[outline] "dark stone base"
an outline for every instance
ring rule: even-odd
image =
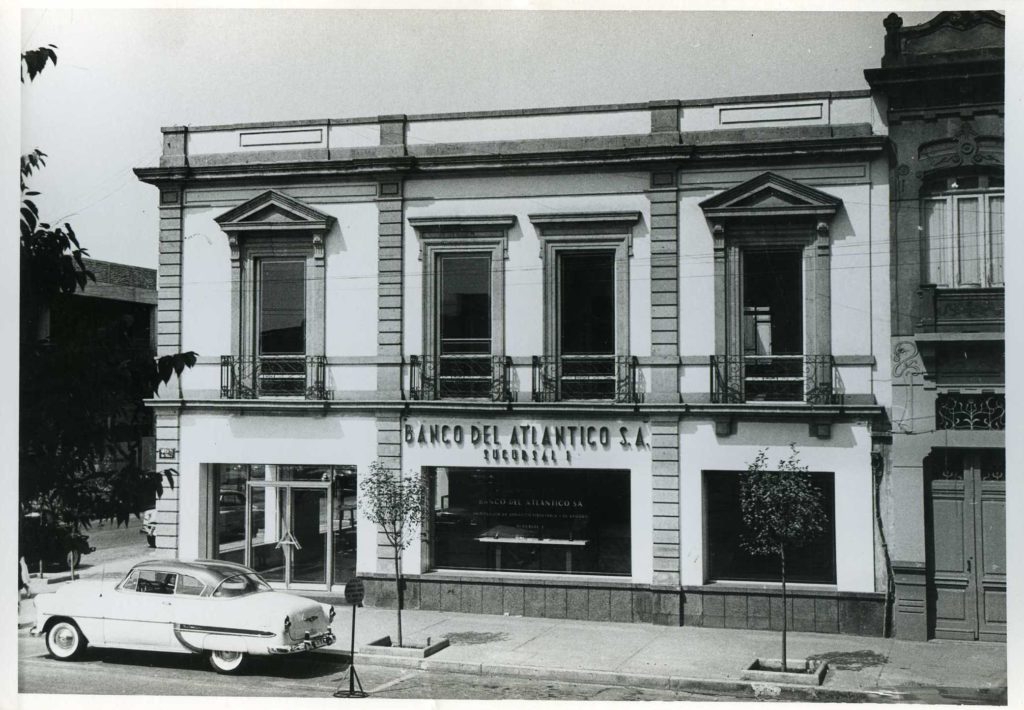
[[[611,582],[549,580],[526,580],[503,578],[462,577],[452,575],[431,574],[404,577],[404,608],[547,618],[563,618],[593,621],[636,622],[680,625],[680,594],[678,589],[653,588],[649,585]],[[396,598],[394,577],[375,575],[360,575],[366,586],[365,605],[373,607],[394,608]]]
[[[755,586],[721,587],[717,585],[677,588],[619,582],[584,580],[547,580],[432,574],[406,576],[404,583],[404,609],[414,609],[534,617],[748,629],[782,630],[782,602],[780,589]],[[884,595],[880,593],[848,593],[823,590],[789,590],[787,602],[788,628],[792,630],[872,636],[883,636]],[[373,607],[394,608],[396,601],[394,579],[385,574],[362,575],[366,586],[365,605]]]
[[[683,587],[683,624],[701,627],[781,630],[783,621],[783,608],[781,590],[775,587],[745,586],[711,586]],[[884,606],[884,595],[880,593],[859,593],[822,590],[787,590],[786,611],[787,626],[790,630],[870,636],[883,636]]]

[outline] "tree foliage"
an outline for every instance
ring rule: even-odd
[[[417,538],[416,534],[426,515],[427,503],[427,488],[419,474],[413,473],[402,475],[397,471],[391,470],[378,460],[371,463],[369,471],[360,482],[359,509],[383,533],[392,552],[395,569],[398,646],[402,645],[402,591],[401,553]]]
[[[21,56],[21,80],[24,84],[26,71],[30,81],[40,74],[50,61],[55,67],[57,63],[56,45],[51,44],[31,50],[25,51]]]
[[[822,494],[805,467],[801,465],[797,449],[794,445],[788,458],[779,460],[776,469],[769,469],[765,451],[760,451],[743,478],[741,486],[741,510],[747,530],[740,544],[754,555],[778,555],[786,549],[798,548],[825,532],[825,520]]]
[[[146,467],[141,452],[143,437],[152,434],[151,417],[142,400],[154,396],[159,386],[197,361],[195,352],[186,352],[155,359],[147,345],[139,348],[131,317],[100,323],[88,317],[70,318],[60,338],[49,339],[41,326],[57,308],[73,315],[70,298],[96,280],[84,261],[87,254],[69,223],[55,227],[41,218],[34,199],[39,193],[28,188],[29,179],[46,164],[46,154],[37,148],[21,157],[20,170],[22,199],[20,234],[20,391],[19,492],[23,510],[39,511],[47,519],[76,530],[96,519],[113,519],[126,524],[131,514],[140,514],[163,490],[163,475]],[[49,63],[57,64],[56,46],[50,45],[22,53],[22,79],[34,80]]]

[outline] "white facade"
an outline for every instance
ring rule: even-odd
[[[164,464],[176,474],[177,487],[159,503],[159,543],[186,559],[232,553],[251,564],[288,567],[277,585],[337,592],[352,573],[368,578],[376,603],[387,604],[388,553],[365,515],[355,517],[355,482],[375,462],[426,476],[434,501],[422,543],[411,545],[402,560],[416,604],[478,611],[563,616],[576,603],[584,618],[726,625],[721,599],[743,597],[743,617],[727,623],[758,628],[777,622],[758,611],[779,593],[760,567],[731,580],[713,563],[706,488],[715,472],[743,472],[762,449],[774,462],[796,445],[803,465],[823,475],[831,499],[828,560],[793,592],[813,610],[800,619],[814,630],[871,632],[883,602],[876,570],[872,427],[891,400],[887,362],[889,326],[888,174],[877,110],[864,92],[552,110],[166,129],[162,166],[138,172],[161,189],[160,345],[162,352],[197,351],[200,361],[154,403]],[[754,265],[773,259],[792,271],[782,284],[798,312],[786,324],[777,303],[757,304]],[[293,265],[302,279],[277,292],[260,274],[270,262]],[[442,258],[476,259],[477,276],[441,282]],[[608,331],[608,343],[569,344],[577,317]],[[525,497],[529,509],[563,505],[578,511],[565,518],[495,510]],[[275,318],[288,318],[296,349],[270,351]],[[485,333],[444,339],[441,331],[473,316]],[[751,351],[755,312],[778,347]],[[228,511],[222,493],[245,494],[245,511]],[[480,485],[499,486],[502,502],[483,500]],[[453,304],[474,297],[481,311]],[[605,311],[587,310],[592,293]],[[320,510],[319,526],[300,519]],[[469,293],[472,277],[487,285]]]

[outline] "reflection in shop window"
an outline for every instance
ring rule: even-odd
[[[630,575],[631,571],[629,471],[580,470],[574,471],[436,468],[433,486],[433,561],[436,568],[572,574]]]

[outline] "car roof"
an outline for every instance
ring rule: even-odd
[[[254,573],[252,569],[236,563],[220,560],[213,560],[203,559],[191,561],[185,561],[173,559],[151,560],[134,565],[133,569],[144,570],[153,570],[163,572],[184,574],[193,576],[209,586],[216,586],[225,579],[240,573]]]

